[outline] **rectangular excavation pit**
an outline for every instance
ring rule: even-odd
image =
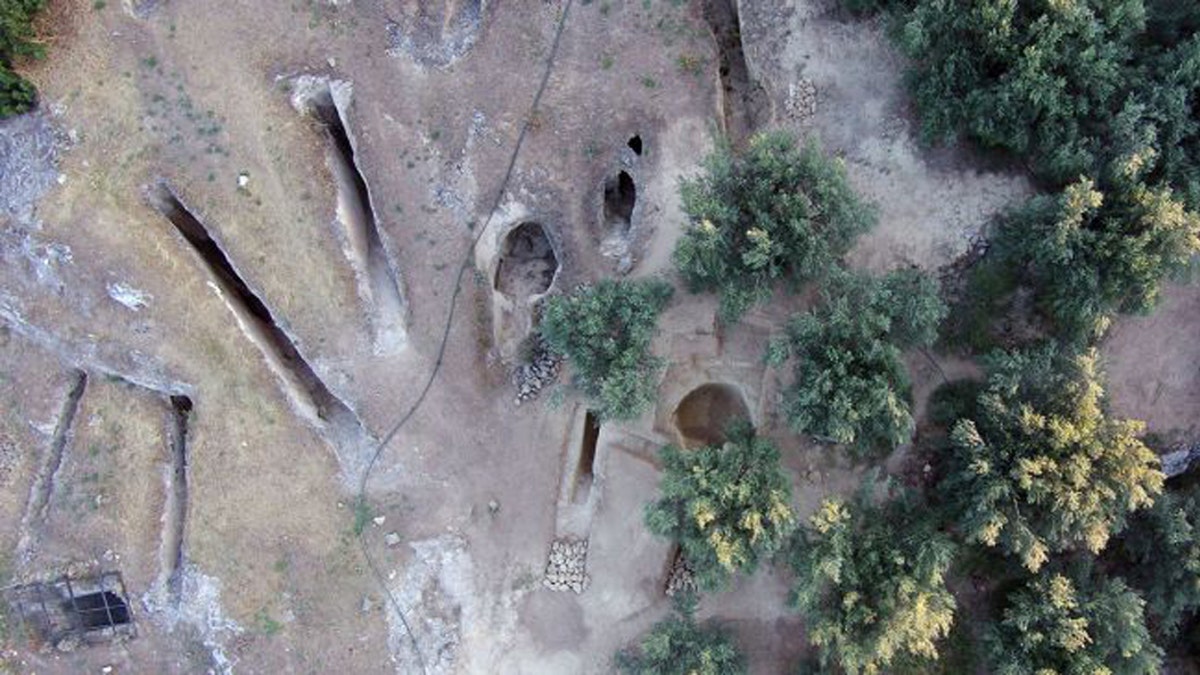
[[[166,185],[159,184],[150,192],[149,201],[175,228],[196,254],[212,276],[214,283],[226,305],[234,315],[242,331],[261,351],[269,368],[280,381],[289,400],[298,414],[339,441],[361,440],[364,434],[361,424],[352,410],[329,390],[312,368],[260,298],[246,283],[233,265],[221,246],[197,217],[186,207]]]
[[[751,76],[746,60],[742,38],[738,6],[738,0],[704,0],[702,13],[716,41],[718,52],[722,110],[725,135],[736,145],[741,145],[770,114],[770,102],[762,85]]]
[[[355,141],[347,122],[352,90],[350,83],[303,76],[297,79],[293,105],[320,122],[328,139],[326,162],[335,184],[337,205],[336,214],[344,235],[343,250],[354,269],[359,286],[359,293],[370,310],[375,336],[375,348],[378,353],[393,353],[404,347],[407,341],[406,322],[407,305],[397,265],[384,241],[368,184],[357,162]]]
[[[18,546],[19,555],[24,558],[29,554],[47,519],[51,494],[54,488],[54,484],[62,466],[67,444],[70,440],[75,421],[88,381],[88,375],[83,370],[74,370],[73,381],[57,420],[52,438],[43,463],[33,483],[22,521]]]
[[[172,602],[177,603],[181,595],[184,538],[188,505],[188,426],[193,406],[191,398],[185,396],[170,396],[169,424],[167,437],[169,445],[169,463],[166,475],[166,501],[163,518],[158,585],[167,592]]]
[[[107,572],[95,576],[74,579],[64,577],[52,582],[40,582],[11,587],[5,591],[5,599],[24,628],[26,637],[35,645],[59,646],[71,642],[91,645],[134,637],[136,630],[124,583],[119,572]]]
[[[590,496],[591,488],[594,481],[596,452],[600,431],[600,422],[593,411],[588,410],[585,415],[579,455],[574,475],[572,491],[572,502],[577,503],[586,502]]]

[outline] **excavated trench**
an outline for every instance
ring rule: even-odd
[[[494,285],[496,290],[512,299],[525,299],[545,293],[551,286],[559,268],[558,258],[545,227],[535,222],[526,222],[512,229],[505,237],[495,272]]]
[[[712,445],[720,446],[726,439],[726,430],[730,424],[738,420],[749,420],[750,416],[748,408],[742,395],[735,387],[727,384],[709,383],[696,388],[685,396],[678,405],[674,414],[675,424],[685,448],[696,448]]]
[[[407,340],[405,318],[407,306],[397,269],[383,241],[369,187],[357,163],[355,146],[346,122],[346,109],[349,103],[349,84],[337,83],[339,95],[335,95],[328,80],[308,89],[302,104],[323,126],[329,141],[326,160],[334,179],[337,193],[337,217],[344,229],[346,254],[355,270],[362,296],[371,309],[377,350],[382,353],[392,353],[403,347]]]
[[[636,186],[631,176],[625,171],[620,171],[617,175],[607,180],[604,186],[604,217],[606,224],[611,231],[621,236],[627,236],[632,226],[632,218],[637,196]]]
[[[193,405],[192,400],[186,396],[169,396],[168,440],[169,446],[168,469],[166,476],[166,493],[160,554],[160,585],[167,590],[172,602],[178,604],[182,591],[183,544],[188,506],[188,427]]]
[[[74,370],[73,381],[57,420],[49,448],[42,466],[31,488],[30,495],[22,522],[18,549],[22,557],[30,552],[34,540],[46,519],[51,496],[58,473],[62,466],[64,456],[88,380],[87,374],[81,370]]]
[[[150,203],[171,223],[198,256],[210,273],[226,304],[234,315],[242,331],[262,352],[269,367],[281,382],[285,392],[299,413],[320,428],[337,433],[347,432],[354,433],[361,428],[353,411],[330,391],[300,353],[291,339],[279,325],[266,305],[241,277],[217,241],[212,237],[207,229],[167,186],[160,184],[154,188],[149,196]]]
[[[572,501],[576,503],[586,502],[590,495],[592,485],[594,481],[596,453],[600,430],[600,423],[594,412],[589,410],[586,413],[579,457],[575,472],[572,491]]]
[[[742,40],[737,0],[703,0],[703,15],[717,43],[719,72],[722,88],[722,116],[725,134],[736,145],[743,144],[757,128],[767,121],[770,109],[769,99],[761,84],[752,78],[747,65]]]

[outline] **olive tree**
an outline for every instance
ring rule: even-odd
[[[784,281],[794,286],[833,270],[858,236],[875,225],[875,210],[853,193],[840,162],[827,158],[813,140],[800,147],[792,136],[780,131],[753,136],[743,154],[735,154],[726,142],[707,158],[700,176],[681,182],[682,206],[689,220],[674,250],[674,261],[692,291],[716,291],[720,297],[720,317],[733,322],[752,306],[770,299],[776,284]]]
[[[628,675],[736,675],[746,672],[744,659],[727,633],[712,625],[697,625],[694,620],[695,598],[686,597],[676,604],[674,614],[656,624],[641,640],[638,649],[625,649],[616,655],[615,664],[619,672]]]
[[[665,282],[653,280],[623,281],[603,280],[592,286],[583,286],[570,295],[551,297],[544,308],[540,324],[540,332],[549,348],[568,357],[583,391],[594,400],[601,418],[614,419],[632,419],[643,413],[653,402],[659,374],[664,365],[662,359],[651,354],[650,344],[656,332],[658,317],[667,305],[673,293],[672,287]]]
[[[787,323],[783,335],[771,344],[767,360],[775,366],[794,360],[794,379],[784,392],[783,410],[793,430],[851,446],[861,454],[890,449],[908,439],[914,427],[908,400],[908,379],[901,357],[903,348],[930,345],[936,337],[937,326],[947,312],[933,281],[916,269],[895,271],[881,280],[843,272],[832,279],[816,309],[794,317]]]

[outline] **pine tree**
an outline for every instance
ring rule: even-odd
[[[1200,608],[1200,490],[1193,488],[1184,492],[1169,491],[1158,497],[1153,508],[1139,514],[1132,522],[1122,542],[1121,550],[1129,571],[1130,583],[1141,591],[1148,603],[1148,612],[1153,619],[1157,634],[1169,640],[1177,637],[1180,629]]]

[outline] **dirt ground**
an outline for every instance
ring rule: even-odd
[[[680,177],[694,174],[724,120],[735,118],[815,135],[845,161],[852,183],[880,205],[880,225],[853,250],[852,264],[875,271],[910,263],[934,271],[963,253],[992,214],[1030,192],[1025,180],[952,151],[919,146],[899,83],[901,63],[877,25],[849,21],[826,0],[741,2],[741,35],[748,73],[763,86],[752,115],[717,71],[722,60],[700,1],[614,0],[572,3],[540,106],[529,114],[566,3],[407,0],[265,3],[53,0],[51,58],[28,69],[45,98],[42,112],[0,124],[2,284],[0,288],[0,540],[5,584],[121,571],[138,633],[132,640],[79,649],[22,646],[15,616],[8,616],[2,665],[16,672],[331,672],[529,673],[608,672],[611,656],[670,610],[663,588],[671,550],[645,530],[638,515],[657,489],[657,449],[707,427],[679,403],[710,382],[738,393],[755,424],[780,444],[804,518],[827,496],[856,488],[865,468],[782,427],[775,405],[788,373],[765,368],[761,356],[772,331],[807,299],[793,296],[751,313],[738,327],[717,329],[714,297],[677,293],[653,348],[668,359],[656,409],[633,423],[601,427],[591,462],[581,461],[587,405],[561,381],[520,407],[507,371],[529,329],[535,297],[617,273],[672,280],[670,253],[683,222],[676,189]],[[1182,339],[1199,309],[1192,290],[1180,287],[1151,318],[1122,320],[1106,348],[1115,407],[1161,431],[1194,431],[1197,390],[1194,341]],[[704,602],[700,614],[726,622],[746,650],[754,673],[786,672],[807,650],[802,619],[786,607],[787,572],[767,567]],[[585,538],[590,585],[581,594],[552,592],[541,585],[551,542]],[[242,284],[224,285],[213,261],[146,199],[158,188],[173,192]],[[337,163],[326,118],[296,110],[293,98],[314,81],[329,83],[346,129]],[[380,454],[362,505],[354,500],[362,472],[378,441],[417,400],[435,362],[441,369],[418,410]],[[947,374],[973,374],[972,366],[938,356],[942,369],[911,355],[918,404]],[[439,349],[463,259],[468,265],[443,353]],[[506,237],[530,221],[544,226],[547,240]],[[359,530],[379,565],[381,585],[358,547]],[[1150,339],[1161,341],[1152,369],[1141,358]]]

